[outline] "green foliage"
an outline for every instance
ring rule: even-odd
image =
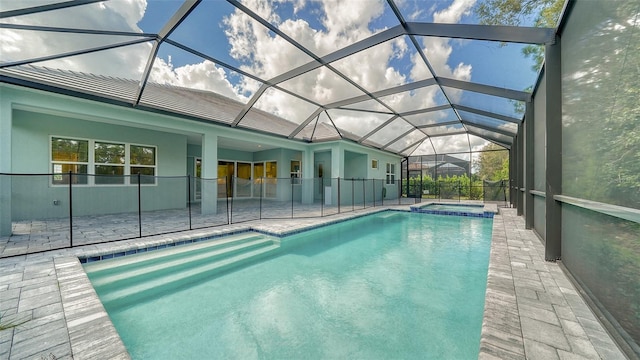
[[[509,155],[507,150],[497,145],[491,143],[483,148],[478,161],[475,165],[479,178],[483,180],[495,181],[504,180],[509,178]]]
[[[534,23],[536,27],[555,28],[564,4],[565,0],[487,0],[478,4],[475,8],[475,12],[479,19],[481,24],[490,25],[500,25],[519,26],[528,19],[535,16]],[[544,60],[544,46],[530,45],[523,48],[523,54],[534,59],[535,65],[531,68],[537,72],[541,67]]]
[[[563,71],[567,73],[563,80],[563,193],[570,196],[639,209],[640,205],[640,108],[639,104],[640,90],[638,83],[640,76],[640,33],[635,26],[627,26],[636,20],[637,6],[624,2],[616,3],[615,8],[608,3],[594,2],[590,11],[588,32],[582,35],[580,43],[562,43],[567,49],[567,56],[563,60]]]
[[[463,198],[475,200],[481,200],[483,197],[483,181],[474,176],[471,178],[466,174],[461,175],[447,176],[446,177],[440,176],[435,181],[430,175],[424,175],[422,178],[418,177],[413,177],[409,179],[409,186],[413,189],[417,189],[421,193],[423,197],[430,198]],[[405,182],[402,187],[406,186]]]

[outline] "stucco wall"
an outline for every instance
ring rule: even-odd
[[[142,198],[143,210],[152,210],[185,207],[186,201],[186,179],[168,179],[164,176],[186,176],[187,143],[186,136],[136,128],[71,118],[43,113],[19,110],[13,110],[12,155],[13,173],[28,174],[42,174],[51,173],[50,136],[55,136],[150,145],[157,147],[157,173],[160,177],[155,185],[143,185]],[[12,181],[12,214],[13,220],[37,218],[68,217],[69,194],[68,186],[53,186],[48,175],[38,177],[21,177],[21,181]],[[73,187],[73,216],[137,211],[137,185],[121,186],[89,186],[79,185]],[[58,205],[54,205],[54,200],[58,200]]]

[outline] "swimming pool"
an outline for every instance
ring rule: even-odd
[[[162,264],[173,261],[178,266],[187,266],[191,261],[181,262],[169,256],[157,261],[143,258],[146,266],[135,266],[138,255],[86,264],[85,269],[122,339],[133,358],[358,358],[375,359],[398,358],[477,358],[479,347],[490,245],[492,221],[487,219],[458,217],[436,217],[417,213],[384,212],[282,238],[280,244],[267,236],[264,244],[244,251],[265,251],[269,258],[244,263],[242,267],[208,275],[182,286],[168,281],[171,286],[163,287],[161,279],[190,269],[168,270]],[[131,286],[129,273],[145,284],[145,279],[158,285],[152,296],[126,296],[126,289]],[[154,267],[166,270],[157,278],[146,269]],[[250,244],[258,240],[252,239],[240,244]],[[121,279],[110,283],[104,278]],[[277,250],[264,250],[280,245]]]

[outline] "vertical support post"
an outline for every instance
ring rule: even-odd
[[[509,173],[507,186],[509,189],[509,198],[504,201],[508,201],[509,207],[510,208],[511,208],[513,203],[512,198],[512,190],[511,192],[512,184],[511,186],[513,179],[514,175],[512,170],[513,166],[513,143],[510,149],[509,147],[508,158],[509,160],[508,175]]]
[[[524,211],[525,219],[525,229],[532,229],[534,220],[534,199],[531,190],[533,189],[534,179],[534,122],[534,107],[532,102],[527,102],[526,105],[525,120],[524,125],[525,139],[525,159],[524,163],[528,166],[524,167],[525,174],[524,185],[525,190],[524,194],[525,200],[525,207]]]
[[[375,178],[372,179],[373,187],[372,185],[373,191],[373,206],[375,209],[376,204],[376,200],[375,193],[376,193],[375,188]]]
[[[362,208],[365,209],[367,208],[367,192],[365,180],[366,179],[362,178]]]
[[[4,89],[1,97],[0,95],[0,175],[0,204],[0,236],[10,236],[12,232],[12,183],[14,176],[12,173],[12,123],[13,121],[12,96],[10,91],[4,92]]]
[[[517,170],[516,172],[517,147],[516,138],[514,137],[513,143],[509,153],[510,157],[510,164],[509,168],[510,180],[509,178],[510,197],[509,195],[511,207],[516,207],[517,205],[516,186],[517,188]]]
[[[468,195],[469,199],[467,200],[475,200],[472,196],[472,189],[473,181],[471,171],[473,159],[472,153],[470,148],[469,154],[468,173],[467,173],[469,180],[469,184]]]
[[[228,212],[229,225],[233,223],[232,216],[233,218],[233,196],[230,197],[229,191],[234,185],[234,177],[232,176],[226,176],[226,181],[230,181],[230,184],[228,183],[225,184],[226,186],[227,208]]]
[[[139,172],[137,175],[138,183],[137,182],[138,197],[138,216],[139,234],[140,239],[142,236],[142,231],[141,212],[141,176]]]
[[[321,217],[325,216],[324,215],[324,209],[325,195],[324,182],[323,177],[320,177],[319,179],[321,187],[320,185],[321,192],[320,190],[321,196]]]
[[[202,183],[201,192],[201,206],[200,211],[202,215],[217,214],[218,196],[218,142],[217,131],[213,130],[207,130],[202,136],[201,140],[202,142],[202,166],[200,178],[210,180]],[[230,210],[227,205],[226,211]],[[228,223],[229,218],[227,217]]]
[[[265,178],[260,178],[263,179],[259,182],[261,186],[259,186],[260,190],[259,199],[259,219],[262,220],[261,213],[262,215],[262,205],[263,193],[263,189],[265,181]]]
[[[72,186],[72,171],[69,171],[68,179],[69,183],[69,229],[70,247],[73,247],[73,207]]]
[[[422,202],[422,199],[424,191],[424,171],[422,165],[423,165],[422,160],[423,162],[422,156],[418,156],[418,166],[420,170],[420,176],[419,174],[420,180],[420,185],[418,193],[418,200],[414,201],[414,205],[417,201],[418,203]],[[408,160],[407,162],[407,169],[408,167]]]
[[[555,43],[546,45],[545,50],[545,66],[547,91],[546,106],[546,182],[545,186],[546,196],[546,233],[545,260],[554,261],[561,258],[561,250],[562,216],[561,204],[555,200],[553,196],[562,194],[562,80],[561,57],[561,44],[560,39],[557,35]]]
[[[339,178],[338,176],[337,181],[338,188],[337,195],[338,213],[340,213],[341,193],[340,195],[340,176]]]
[[[189,173],[187,176],[188,200],[188,209],[189,225],[189,229],[192,230],[192,222],[191,203],[191,176]]]
[[[406,176],[405,178],[405,174],[401,169],[401,183],[404,179],[404,190],[408,198],[409,196],[410,198],[411,194],[410,180],[409,169],[409,164],[407,161],[407,167]]]
[[[0,236],[10,236],[12,233],[12,213],[11,209],[12,195],[12,191],[11,193],[13,176],[10,171],[0,174]],[[0,149],[4,147],[4,144],[0,144]],[[2,167],[0,163],[0,170]]]
[[[355,189],[354,184],[354,180],[352,177],[351,181],[352,187],[351,191],[352,195],[352,211],[356,210],[355,209],[355,193],[354,195]]]
[[[516,165],[517,173],[517,193],[518,197],[517,204],[517,216],[523,216],[524,202],[523,190],[524,186],[524,166],[523,166],[525,154],[524,153],[524,126],[520,125],[518,128],[517,145],[517,161]]]
[[[294,216],[294,180],[293,178],[290,178],[291,188],[291,217],[293,220]]]

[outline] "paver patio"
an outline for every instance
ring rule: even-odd
[[[385,209],[380,207],[366,209],[319,218],[249,221],[238,224],[80,247],[0,259],[0,309],[3,324],[15,323],[20,325],[0,331],[0,359],[74,359],[96,358],[125,359],[129,356],[92,287],[77,257],[171,242],[190,237],[194,238],[252,228],[258,230],[280,233],[348,218]],[[540,241],[532,231],[524,229],[523,219],[516,216],[515,209],[500,209],[500,213],[494,219],[492,244],[479,358],[484,359],[626,359],[623,354],[594,316],[557,263],[543,261],[544,250]],[[393,206],[394,209],[408,210],[408,206]]]

